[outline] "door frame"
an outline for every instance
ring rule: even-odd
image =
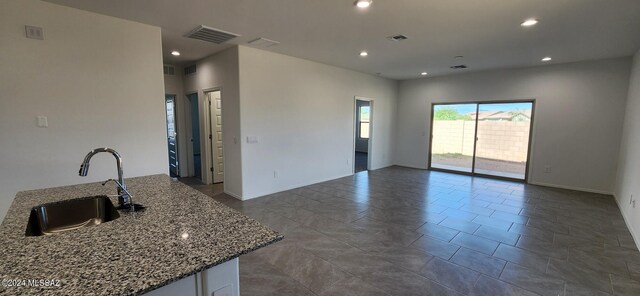
[[[205,146],[205,148],[207,151],[207,162],[208,169],[206,169],[206,181],[202,180],[206,184],[213,184],[214,179],[213,172],[210,168],[214,168],[213,149],[213,130],[211,114],[211,106],[205,102],[207,109],[204,120],[206,120],[205,124],[204,124],[206,128],[205,133],[205,137],[207,137],[207,131],[211,137]],[[221,113],[224,112],[223,88],[220,86],[216,87],[208,88],[201,91],[206,98],[208,102],[209,100],[208,93],[218,91],[220,92],[221,108]],[[225,150],[224,145],[225,145],[224,136],[224,121],[222,126],[223,142],[223,151]],[[226,172],[226,166],[226,162],[223,161],[223,170]],[[226,178],[226,173],[225,174],[222,182],[224,185]],[[225,117],[223,113],[222,117],[223,122]],[[204,158],[202,162],[205,162]]]
[[[367,171],[371,170],[373,146],[374,130],[374,105],[375,99],[371,98],[364,97],[358,96],[354,96],[352,113],[353,119],[353,128],[351,156],[352,170],[352,174],[355,174],[355,151],[356,147],[357,127],[358,123],[356,114],[357,110],[357,100],[369,102],[370,112],[369,130],[369,134],[367,154]]]
[[[191,106],[191,95],[196,95],[198,102],[197,101],[198,109],[198,117],[201,121],[200,110],[200,96],[199,91],[195,90],[191,90],[186,92],[185,93],[185,103],[188,103],[186,108],[187,112],[185,112],[187,130],[184,132],[190,135],[189,139],[193,139],[193,114]],[[193,147],[193,141],[188,139],[187,144],[187,177],[195,177],[195,163]],[[202,136],[200,133],[200,137]],[[202,152],[201,150],[201,156]],[[202,155],[201,159],[202,160]]]
[[[536,106],[536,98],[528,98],[526,99],[489,100],[479,101],[441,102],[443,103],[433,102],[431,104],[430,117],[430,127],[428,156],[427,169],[429,170],[473,176],[485,177],[489,178],[512,181],[528,183],[530,174],[531,162],[531,158],[533,143],[534,126]],[[432,167],[433,132],[434,105],[450,105],[473,104],[477,104],[476,109],[476,115],[479,110],[480,104],[498,104],[500,103],[532,103],[532,109],[530,121],[529,137],[528,144],[524,179],[518,179],[514,178],[477,173],[475,171],[475,163],[477,146],[478,120],[476,116],[475,137],[471,172],[467,172],[436,168]]]
[[[178,95],[174,94],[165,94],[165,126],[166,128],[168,123],[166,120],[166,101],[169,96],[173,97],[173,115],[174,119],[175,141],[176,160],[177,166],[176,164],[177,175],[180,176],[180,152],[179,143],[178,112],[177,108],[178,102]],[[168,130],[167,128],[167,141],[168,139]]]

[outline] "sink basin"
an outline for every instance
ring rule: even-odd
[[[120,217],[119,213],[107,196],[94,196],[41,205],[32,208],[25,234],[27,236],[36,236],[49,235],[61,232],[73,230],[85,227],[95,226],[110,221],[114,220]]]

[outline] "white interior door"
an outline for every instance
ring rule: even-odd
[[[212,156],[213,178],[213,183],[220,183],[224,181],[224,171],[223,148],[222,127],[221,92],[219,91],[208,92],[208,96],[209,96],[211,129],[212,133],[211,138]]]

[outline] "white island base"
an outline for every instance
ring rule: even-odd
[[[144,294],[147,296],[173,296],[177,295],[192,296],[239,296],[239,267],[238,258],[231,260],[170,284]]]

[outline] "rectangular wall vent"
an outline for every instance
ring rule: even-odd
[[[196,66],[195,64],[187,67],[185,67],[184,71],[184,75],[190,75],[196,73],[197,69],[196,70]]]
[[[175,75],[175,70],[174,66],[170,65],[164,65],[163,68],[164,75]]]
[[[210,42],[217,44],[221,44],[239,36],[239,35],[232,33],[213,28],[201,25],[196,28],[186,35],[186,37],[205,41]]]
[[[263,48],[274,46],[280,44],[280,42],[272,40],[265,38],[261,37],[252,40],[247,43],[250,44],[250,45],[258,47],[265,47]]]

